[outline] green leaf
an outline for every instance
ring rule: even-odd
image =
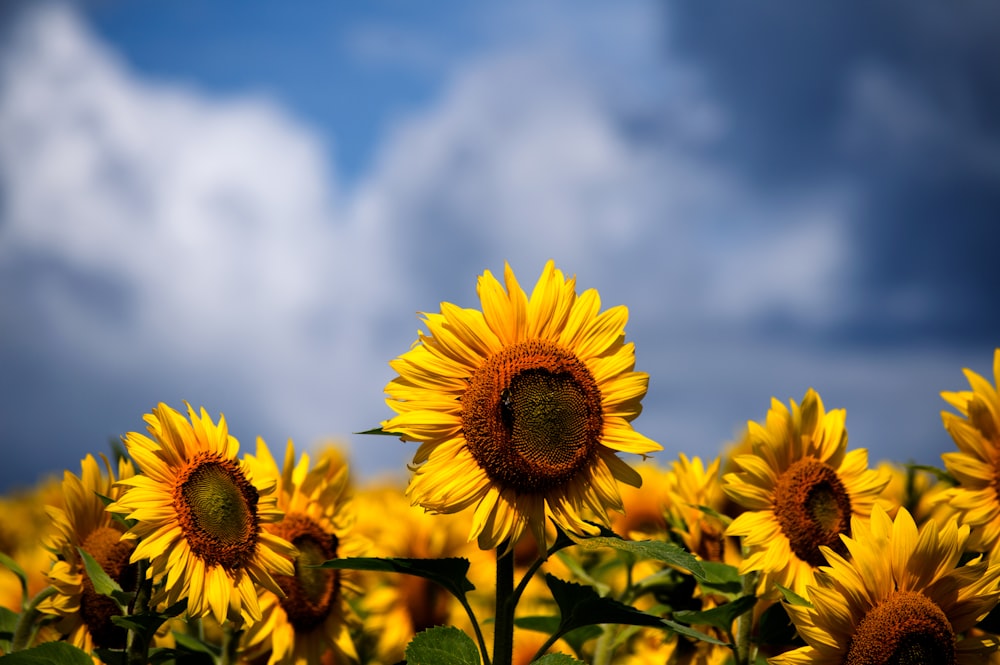
[[[705,577],[699,583],[702,588],[708,589],[734,598],[743,592],[743,580],[736,567],[721,562],[703,561],[702,565],[705,572]]]
[[[705,575],[702,563],[694,556],[676,544],[663,541],[644,540],[640,541],[627,540],[616,536],[596,536],[586,538],[574,539],[577,545],[586,550],[591,550],[603,548],[611,548],[629,553],[641,560],[654,560],[663,562],[690,572],[700,579],[704,579]]]
[[[83,560],[86,572],[92,583],[96,592],[102,595],[114,597],[115,592],[124,593],[124,591],[119,584],[106,573],[101,566],[91,555],[81,548],[77,546],[77,550]]]
[[[805,598],[799,595],[792,590],[779,584],[774,584],[782,594],[786,603],[794,605],[809,607],[811,608],[812,606],[811,602]]]
[[[761,614],[758,627],[756,642],[773,647],[780,647],[792,644],[796,634],[796,630],[788,615],[783,603],[774,603]]]
[[[746,595],[735,600],[705,611],[677,611],[672,615],[675,620],[687,624],[708,625],[728,633],[731,631],[732,623],[736,618],[749,611],[755,606],[757,599],[754,595]]]
[[[0,656],[0,664],[5,665],[93,665],[92,657],[86,652],[66,642],[46,642],[34,647]]]
[[[582,661],[576,659],[566,654],[560,653],[549,653],[536,660],[532,661],[531,665],[584,665]]]
[[[548,635],[553,635],[559,630],[561,619],[557,616],[530,616],[516,618],[514,622],[517,627],[542,633]],[[561,638],[572,648],[577,655],[581,655],[583,644],[600,636],[602,632],[601,628],[595,625],[588,625],[572,630],[565,634]]]
[[[219,654],[218,649],[214,649],[203,641],[192,635],[177,631],[173,631],[176,645],[188,651],[205,654],[213,658]]]
[[[473,640],[464,632],[454,627],[448,626],[438,626],[417,634],[406,647],[405,653],[407,665],[480,665],[481,661],[478,648]]]
[[[471,562],[463,558],[422,559],[410,558],[384,558],[350,557],[327,561],[314,567],[321,568],[390,572],[412,575],[425,578],[436,582],[462,601],[468,592],[476,589],[466,576]]]
[[[154,634],[165,621],[178,615],[185,611],[187,606],[187,599],[183,599],[161,612],[152,612],[122,616],[111,616],[111,622],[122,628],[135,631],[150,644]]]
[[[939,481],[944,482],[953,486],[959,484],[956,478],[947,472],[935,466],[919,464],[905,464],[904,466],[909,469],[926,472],[932,474]]]
[[[677,633],[696,640],[702,641],[721,646],[732,647],[730,643],[724,642],[718,639],[700,631],[691,628],[675,621],[664,619],[662,623],[667,627]]]
[[[14,631],[19,618],[18,614],[6,607],[0,606],[0,652],[6,653],[11,650]]]
[[[609,623],[617,624],[662,627],[662,619],[643,612],[615,600],[599,596],[592,587],[561,580],[547,573],[545,579],[561,613],[560,625],[555,634],[564,635],[570,631],[584,626]]]
[[[396,438],[400,438],[404,436],[402,433],[396,432],[388,432],[384,430],[380,427],[376,427],[371,429],[359,432],[355,432],[354,434],[363,435],[375,435],[388,436]]]
[[[97,656],[104,665],[127,665],[127,658],[123,649],[115,649],[96,647],[92,653]]]
[[[171,665],[215,665],[217,658],[204,653],[188,651],[184,649],[160,648],[155,647],[149,650],[148,660],[151,665],[159,665],[168,663]]]
[[[25,572],[15,560],[5,553],[0,552],[0,564],[8,568],[19,580],[22,591],[22,606],[28,596],[28,587],[27,576]]]

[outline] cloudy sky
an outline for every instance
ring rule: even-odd
[[[664,444],[663,462],[682,452],[712,457],[752,419],[762,419],[772,396],[787,402],[814,386],[829,408],[845,407],[851,447],[868,447],[873,458],[936,464],[952,445],[941,425],[939,391],[964,388],[963,366],[988,374],[1000,335],[1000,223],[1000,6],[995,3],[799,3],[565,2],[315,3],[289,9],[289,3],[96,0],[76,3],[8,2],[0,10],[0,443],[0,491],[78,466],[80,458],[130,430],[144,430],[143,416],[160,400],[180,408],[185,400],[226,417],[246,451],[259,434],[278,447],[289,437],[305,448],[331,437],[347,444],[358,476],[403,475],[414,447],[389,438],[352,435],[390,416],[383,397],[391,360],[415,340],[421,311],[436,311],[443,300],[474,308],[476,276],[509,263],[529,288],[549,257],[608,305],[627,304],[638,369],[650,373],[650,389],[635,428]]]

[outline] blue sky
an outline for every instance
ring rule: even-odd
[[[122,2],[7,3],[0,42],[0,442],[14,454],[0,470],[2,490],[79,467],[79,459],[127,431],[144,429],[142,417],[159,401],[225,413],[245,451],[259,434],[274,446],[291,437],[303,448],[330,437],[345,442],[359,476],[403,475],[414,447],[391,439],[351,435],[390,416],[381,391],[392,374],[387,362],[415,340],[419,311],[436,311],[441,300],[474,308],[476,276],[510,263],[528,287],[549,257],[609,305],[627,304],[638,368],[651,374],[649,393],[635,428],[664,444],[663,462],[682,452],[712,457],[752,419],[762,419],[772,396],[787,402],[814,386],[829,408],[846,407],[851,447],[868,447],[873,458],[936,464],[952,444],[941,426],[939,391],[964,388],[963,366],[988,375],[1000,336],[996,260],[1000,225],[1000,47],[994,38],[1000,10],[991,3],[742,3],[406,3]]]

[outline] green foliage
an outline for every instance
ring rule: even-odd
[[[758,600],[754,595],[746,595],[735,600],[705,611],[678,611],[673,614],[674,620],[690,625],[707,625],[729,633],[733,622],[736,618],[752,609]]]
[[[7,568],[18,578],[22,591],[22,605],[27,602],[28,594],[28,589],[27,576],[25,572],[17,562],[5,553],[0,552],[0,564]]]
[[[634,541],[623,539],[617,536],[597,536],[575,540],[576,544],[584,550],[591,550],[603,548],[610,548],[633,555],[636,560],[652,560],[659,561],[691,573],[700,579],[705,579],[705,572],[702,563],[694,556],[676,544],[664,541]]]
[[[549,653],[536,660],[532,661],[531,665],[583,665],[583,662],[565,654],[559,653]]]
[[[779,584],[775,584],[775,586],[782,594],[784,598],[784,601],[792,605],[795,605],[808,607],[812,607],[812,604],[806,599],[799,595],[789,588]]]
[[[663,622],[659,617],[640,611],[630,606],[610,598],[599,596],[592,587],[564,581],[547,573],[545,580],[560,610],[560,624],[555,634],[561,636],[572,630],[585,626],[610,623],[615,624],[661,627]]]
[[[454,627],[446,626],[438,626],[417,634],[407,646],[405,652],[407,665],[480,665],[481,661],[478,649],[474,641],[464,632]]]
[[[0,606],[0,652],[8,653],[11,649],[14,632],[19,618],[18,614],[8,608]]]
[[[467,593],[475,589],[474,585],[468,580],[467,573],[471,563],[465,558],[420,559],[412,558],[385,558],[351,557],[347,558],[329,560],[315,567],[319,568],[390,572],[412,575],[425,578],[438,584],[460,599],[464,599]]]
[[[120,609],[124,609],[134,595],[124,591],[121,586],[106,573],[100,565],[91,555],[81,548],[76,547],[84,563],[85,570],[97,593],[110,597],[118,603]]]
[[[700,580],[700,585],[703,589],[723,595],[730,599],[738,597],[743,591],[743,579],[736,567],[721,562],[701,561],[706,576]]]
[[[0,658],[0,664],[5,665],[93,665],[92,657],[86,652],[66,642],[47,642],[31,648],[7,654]]]
[[[559,629],[561,619],[557,616],[531,616],[514,619],[517,627],[535,631],[548,635],[556,634]],[[583,646],[587,641],[595,639],[601,635],[602,631],[597,625],[588,625],[569,631],[561,637],[574,651],[578,655],[582,654]]]

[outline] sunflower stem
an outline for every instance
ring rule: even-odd
[[[139,615],[148,613],[152,586],[152,580],[147,578],[148,560],[142,558],[136,562],[136,577],[138,581],[135,598],[130,609],[130,615]],[[146,636],[140,634],[134,629],[130,628],[128,632],[126,651],[126,665],[141,665],[148,662],[149,641]]]
[[[45,615],[37,609],[41,602],[57,593],[56,587],[49,585],[30,600],[19,617],[12,636],[11,651],[18,651],[30,646],[36,632],[39,621]]]
[[[508,543],[504,542],[497,551],[496,608],[494,627],[494,651],[492,665],[511,665],[513,656],[514,611],[516,606],[514,594],[514,560],[512,548],[508,549]]]
[[[736,665],[749,665],[754,662],[756,656],[751,641],[751,635],[754,617],[753,610],[742,614],[737,619],[735,646]],[[756,590],[758,575],[754,572],[750,572],[743,576],[742,583],[743,595],[753,594]]]
[[[241,635],[243,631],[242,622],[237,626],[231,621],[226,623],[223,632],[223,642],[221,652],[221,665],[230,665],[237,662],[237,653]]]

